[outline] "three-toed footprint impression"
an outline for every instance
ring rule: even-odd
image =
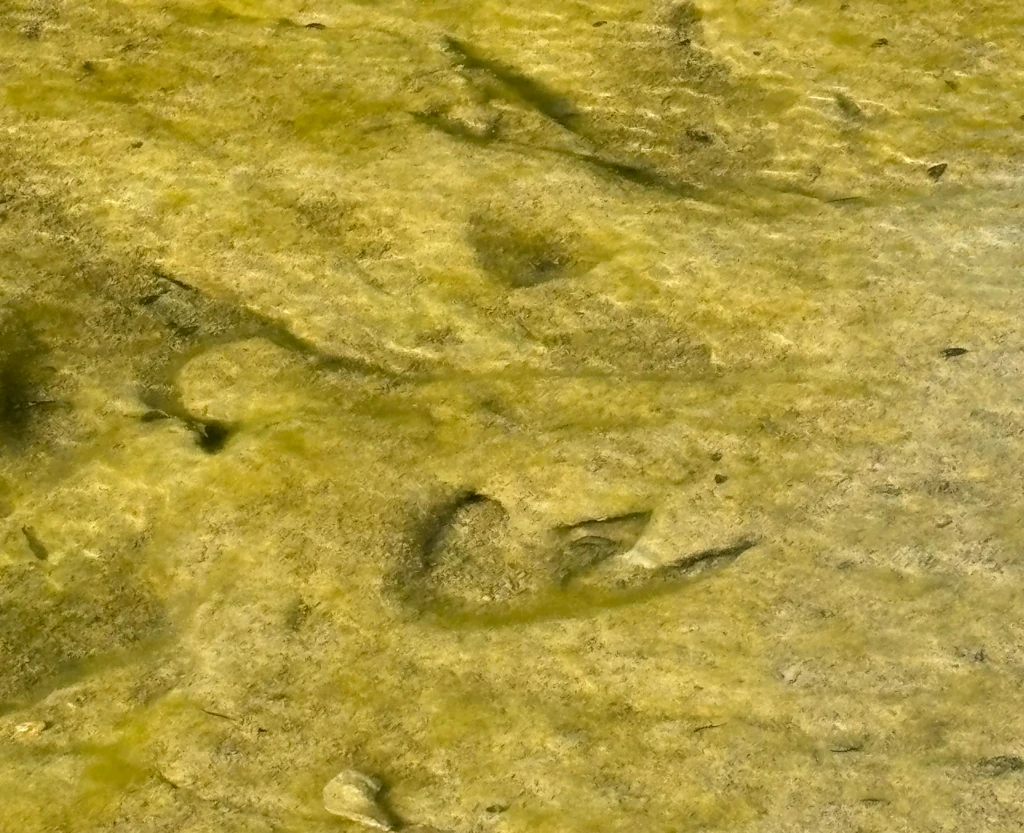
[[[495,498],[474,491],[464,492],[437,507],[415,532],[405,559],[392,576],[391,587],[406,605],[418,613],[444,620],[478,620],[487,624],[582,615],[593,609],[631,602],[672,589],[701,572],[728,565],[758,542],[752,537],[740,537],[719,548],[688,551],[682,541],[680,556],[655,566],[631,554],[646,532],[653,513],[647,510],[539,528],[535,522],[516,517]]]

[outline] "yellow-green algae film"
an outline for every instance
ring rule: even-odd
[[[0,14],[0,830],[24,833],[324,833],[368,829],[327,809],[321,791],[340,772],[361,772],[384,785],[376,800],[397,826],[423,833],[680,833],[684,831],[1012,831],[1024,828],[1024,536],[1023,11],[1011,0],[615,0],[588,2],[6,0]]]

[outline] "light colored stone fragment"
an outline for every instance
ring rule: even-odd
[[[47,724],[42,721],[28,721],[16,725],[14,729],[15,735],[20,738],[30,738],[38,736],[47,729]]]
[[[377,779],[356,770],[345,770],[339,774],[324,787],[323,798],[325,809],[332,814],[374,829],[389,831],[395,829],[395,821],[380,804],[377,798],[383,786]]]

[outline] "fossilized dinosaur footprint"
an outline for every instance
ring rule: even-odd
[[[754,537],[738,537],[724,546],[687,552],[676,559],[653,566],[627,556],[647,530],[652,512],[641,511],[536,530],[515,522],[501,502],[476,492],[464,492],[435,509],[427,526],[421,529],[409,558],[392,577],[392,587],[406,604],[419,613],[438,616],[479,617],[489,621],[529,618],[554,618],[646,596],[645,591],[668,586],[702,572],[726,566],[758,542]]]

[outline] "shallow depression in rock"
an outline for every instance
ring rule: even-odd
[[[1016,632],[1022,545],[1019,173],[1024,144],[1015,4],[617,1],[606,5],[180,1],[164,4],[12,2],[0,10],[5,131],[0,132],[0,796],[0,830],[133,833],[377,829],[575,833],[586,831],[1011,830],[1024,826],[1024,729]]]

